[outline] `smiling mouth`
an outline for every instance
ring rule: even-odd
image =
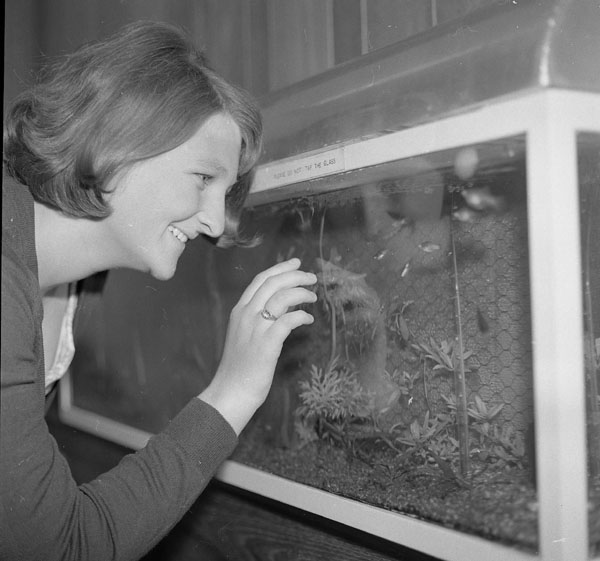
[[[188,240],[190,238],[180,230],[174,226],[170,225],[167,230],[172,233],[178,240],[185,244]]]

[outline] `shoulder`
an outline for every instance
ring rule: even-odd
[[[40,344],[38,338],[42,317],[42,306],[36,277],[32,271],[25,265],[16,252],[3,238],[2,242],[1,315],[2,329],[1,344],[2,386],[11,383],[10,377],[23,371],[23,366],[29,362],[28,377],[35,374],[37,363],[37,351]]]
[[[25,263],[23,259],[7,238],[3,235],[2,244],[2,303],[11,299],[19,299],[23,298],[28,301],[33,302],[39,299],[39,292],[37,279],[35,274]],[[4,307],[1,314],[4,321]]]

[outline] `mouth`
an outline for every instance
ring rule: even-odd
[[[168,231],[172,233],[174,237],[175,237],[181,242],[184,244],[189,240],[188,236],[185,234],[180,230],[171,224],[168,228]]]

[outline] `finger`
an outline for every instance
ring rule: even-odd
[[[303,304],[307,304],[316,302],[317,296],[314,292],[300,287],[297,287],[280,291],[276,293],[267,300],[263,308],[267,310],[274,315],[279,317],[288,311],[289,308]]]
[[[317,282],[316,276],[312,273],[296,270],[269,277],[265,280],[261,286],[257,288],[252,299],[247,304],[253,308],[259,310],[265,307],[266,303],[276,295],[285,293],[289,290],[300,287],[312,285]]]
[[[276,321],[271,323],[269,327],[269,332],[273,338],[277,340],[281,346],[285,340],[293,330],[303,325],[311,325],[314,321],[314,317],[309,313],[304,310],[295,310],[284,314]]]
[[[299,259],[295,258],[290,259],[290,260],[278,263],[270,268],[263,271],[255,276],[242,295],[240,299],[240,303],[245,304],[253,298],[258,288],[260,288],[267,279],[275,275],[277,275],[298,269],[301,263]]]

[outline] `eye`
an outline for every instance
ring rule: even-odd
[[[198,187],[202,190],[208,186],[213,178],[211,175],[203,173],[194,173],[193,175],[195,176],[198,181]]]

